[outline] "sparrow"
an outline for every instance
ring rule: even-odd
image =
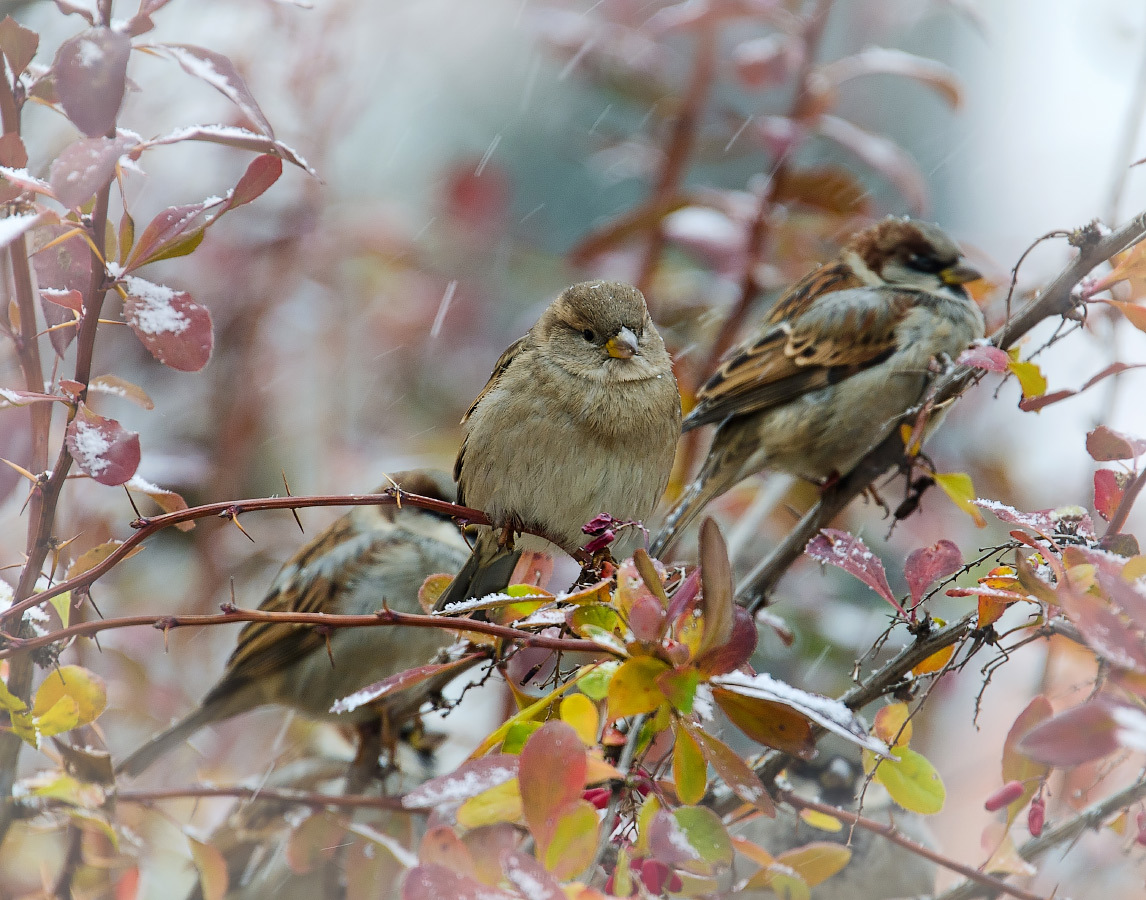
[[[365,686],[426,662],[453,639],[446,631],[428,628],[342,628],[325,635],[311,626],[252,622],[243,628],[223,675],[194,711],[124,759],[116,771],[135,776],[202,727],[267,704],[287,705],[313,718],[357,724],[385,715],[388,727],[413,717],[435,687],[426,682],[388,699],[382,709],[368,705],[342,715],[330,713],[331,704]],[[455,574],[465,562],[469,547],[450,517],[411,506],[370,506],[355,506],[296,553],[282,568],[258,609],[267,611],[371,614],[385,607],[400,612],[421,612],[418,599],[419,588],[430,574]],[[396,474],[392,480],[404,491],[453,502],[455,488],[446,472],[415,470]]]
[[[957,244],[936,225],[907,218],[890,217],[852,235],[835,259],[808,274],[782,295],[750,337],[732,349],[697,394],[696,404],[682,424],[684,432],[711,423],[717,427],[699,475],[684,491],[649,551],[659,556],[707,504],[740,481],[766,468],[822,483],[848,473],[868,451],[887,436],[904,414],[923,399],[933,359],[953,358],[985,332],[983,315],[963,285],[982,277],[964,258]]]
[[[504,590],[522,551],[554,552],[554,546],[576,557],[589,539],[581,527],[602,513],[624,522],[644,520],[652,514],[668,483],[681,423],[680,398],[669,356],[639,290],[625,283],[595,281],[571,285],[553,302],[531,329],[501,355],[487,384],[462,419],[467,431],[454,467],[460,503],[484,511],[493,525],[480,527],[470,558],[435,607]],[[624,528],[611,549],[615,555],[631,552],[641,535],[637,528]],[[546,540],[527,533],[515,542],[514,533],[525,529],[544,533]]]

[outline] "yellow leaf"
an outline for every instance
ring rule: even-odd
[[[802,820],[810,826],[819,830],[832,833],[837,833],[842,830],[843,826],[842,822],[834,817],[827,814],[814,810],[802,810],[799,815]]]
[[[48,737],[68,731],[80,725],[80,712],[78,704],[72,697],[63,696],[54,705],[39,716],[35,716],[35,726],[41,737]]]
[[[1038,365],[1029,361],[1010,361],[1007,368],[1014,374],[1019,382],[1024,398],[1037,397],[1046,393],[1047,382]]]
[[[949,646],[936,652],[919,663],[911,670],[914,675],[918,676],[942,670],[946,666],[953,656],[955,648],[954,646]],[[980,627],[984,624],[981,620]]]
[[[53,670],[39,687],[32,712],[37,719],[45,715],[64,696],[70,697],[76,702],[78,716],[77,725],[88,724],[98,718],[106,706],[106,689],[102,679],[79,665],[67,665]]]
[[[523,819],[523,809],[518,780],[513,778],[481,793],[465,801],[459,808],[456,815],[458,823],[467,829],[503,822],[517,822]]]
[[[517,713],[487,736],[470,755],[468,759],[476,759],[485,755],[488,751],[502,742],[509,731],[515,724],[533,719],[555,702],[557,698],[577,684],[577,680],[571,680]]]
[[[910,743],[913,727],[910,718],[910,709],[906,702],[897,702],[881,708],[876,714],[874,719],[873,732],[877,737],[890,747],[906,746]]]
[[[844,868],[850,860],[852,854],[849,848],[830,842],[815,842],[781,853],[777,858],[777,863],[788,866],[797,872],[809,887],[814,887]]]
[[[590,749],[587,759],[587,765],[585,783],[590,785],[608,781],[620,781],[625,778],[621,772],[598,755],[599,750]]]
[[[1124,580],[1132,582],[1146,575],[1146,555],[1140,555],[1129,558],[1124,565],[1121,573]]]
[[[204,900],[223,900],[227,892],[229,878],[226,861],[219,849],[209,844],[187,837],[193,861],[198,872],[202,893]]]
[[[568,810],[561,815],[554,830],[552,839],[544,850],[543,865],[560,880],[567,880],[585,870],[592,861],[595,853],[600,825],[595,807],[587,801],[581,800],[573,803]]]
[[[977,498],[970,475],[963,473],[936,473],[933,477],[939,486],[958,507],[972,517],[978,527],[985,527],[986,523],[980,511],[972,502]]]
[[[584,693],[575,693],[562,699],[559,707],[561,720],[572,726],[581,740],[587,747],[596,744],[600,723],[596,705]]]
[[[3,680],[0,680],[0,709],[6,710],[10,712],[23,712],[27,710],[27,705],[21,700],[10,692]]]
[[[637,816],[637,838],[633,846],[632,851],[635,856],[641,857],[649,855],[649,831],[655,814],[663,807],[655,795],[648,795],[643,803]]]
[[[657,677],[670,669],[669,665],[661,660],[647,656],[629,658],[618,669],[610,682],[608,690],[608,702],[609,716],[615,719],[653,712],[667,700],[655,681]]]
[[[775,863],[775,858],[768,851],[746,839],[737,837],[731,837],[733,849],[764,868]]]
[[[879,759],[877,768],[875,756],[867,750],[863,751],[865,772],[875,767],[875,780],[885,787],[894,801],[906,809],[925,815],[932,815],[942,810],[945,800],[945,789],[939,774],[925,757],[907,747],[900,747],[895,750],[897,760],[887,758]]]

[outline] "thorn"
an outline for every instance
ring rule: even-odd
[[[383,477],[390,483],[395,499],[395,503],[398,510],[401,510],[402,490],[399,484],[387,473],[383,473]]]
[[[330,663],[333,669],[335,666],[335,662],[333,657],[329,630],[328,629],[324,635],[326,649]]]
[[[280,469],[281,475],[286,493],[288,497],[293,496],[285,473],[285,469]],[[305,530],[302,525],[296,509],[292,507],[290,510],[295,521],[299,528],[301,533],[305,534]]]
[[[131,493],[126,484],[124,484],[124,489],[130,503],[137,519],[143,518],[132,497]]]
[[[94,600],[91,595],[90,590],[84,592],[84,595],[93,608],[96,612],[100,619],[104,619],[105,617],[99,607],[95,604]]]
[[[36,476],[17,464],[7,459],[0,458],[0,462],[4,463],[21,475],[23,476],[33,483],[33,485],[38,485],[39,482]]]
[[[222,515],[228,516],[232,522],[240,531],[246,537],[253,543],[257,543],[253,537],[245,530],[239,521],[238,512],[233,508]]]

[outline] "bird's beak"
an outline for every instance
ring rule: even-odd
[[[982,274],[972,266],[964,262],[959,262],[942,270],[938,273],[941,280],[947,285],[960,285],[982,279]]]
[[[638,350],[638,339],[631,329],[624,327],[605,343],[605,348],[609,356],[613,358],[627,359],[632,357]]]

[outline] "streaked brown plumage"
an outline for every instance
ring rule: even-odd
[[[650,550],[661,554],[709,502],[743,479],[767,467],[817,481],[848,472],[870,448],[884,438],[902,415],[922,398],[933,357],[953,357],[984,332],[983,316],[962,285],[980,275],[963,261],[959,247],[937,226],[908,219],[888,218],[852,236],[835,259],[805,276],[778,300],[751,336],[734,348],[697,394],[696,405],[682,424],[685,431],[708,423],[718,426],[700,473],[684,492]]]
[[[117,771],[135,776],[200,728],[266,704],[279,704],[297,709],[310,717],[356,724],[384,713],[392,727],[415,714],[434,686],[425,684],[387,700],[382,710],[370,705],[340,716],[329,713],[334,701],[378,680],[430,661],[438,650],[453,640],[447,632],[425,628],[338,628],[327,637],[312,626],[253,622],[244,627],[222,677],[193,712],[134,752],[117,767]],[[259,608],[265,611],[370,614],[386,606],[400,612],[421,612],[416,594],[429,574],[455,574],[465,560],[469,548],[450,518],[407,505],[400,509],[393,506],[356,506],[302,548],[285,564]],[[395,474],[394,481],[406,491],[452,502],[456,490],[445,472],[416,470]]]

